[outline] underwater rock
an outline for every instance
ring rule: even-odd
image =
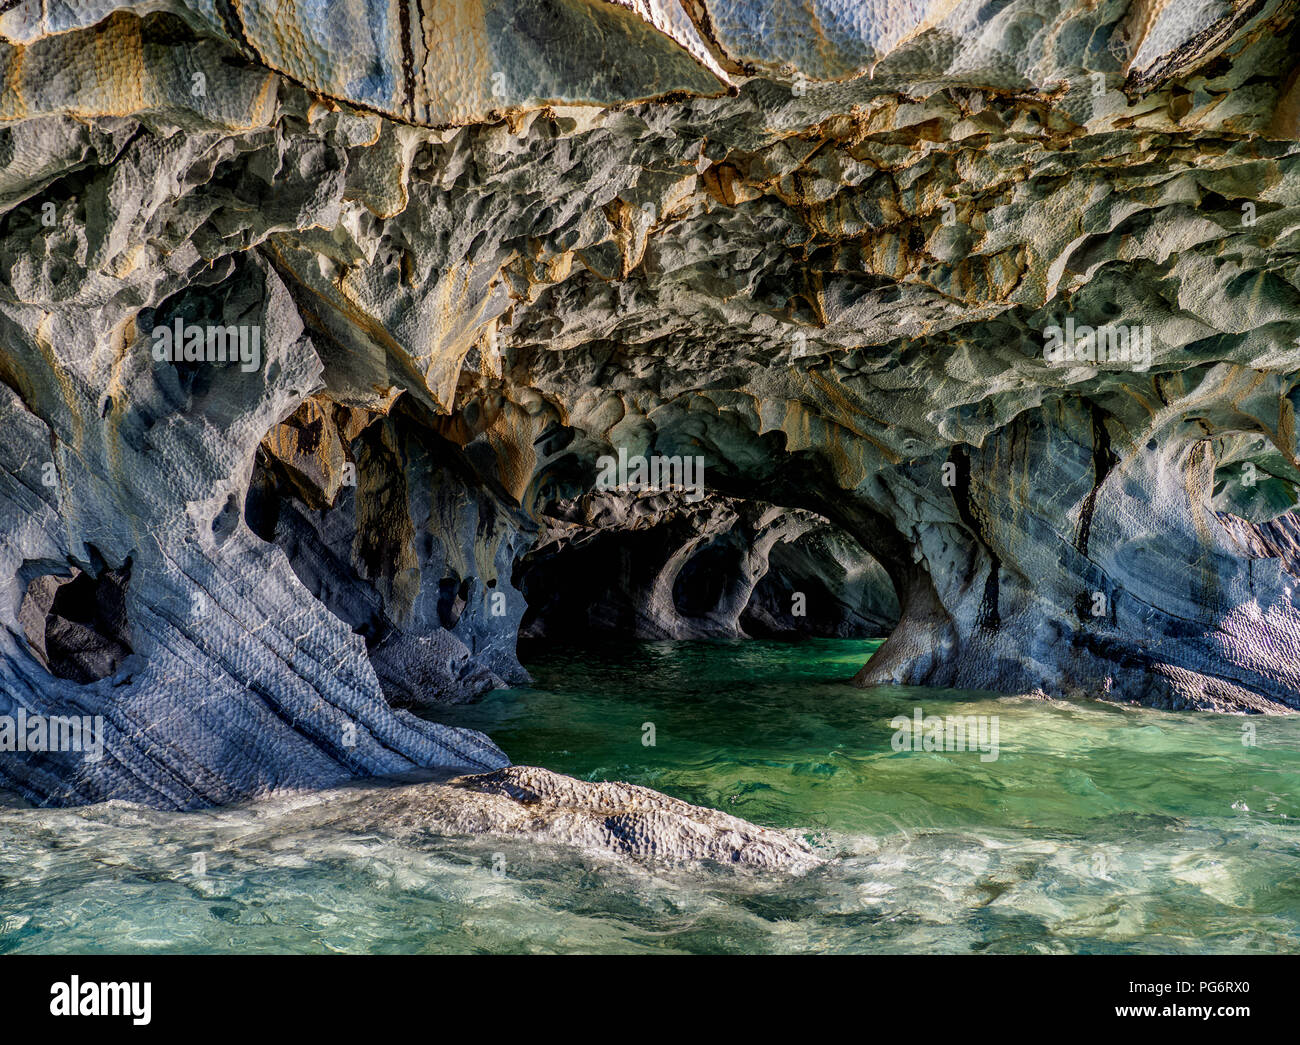
[[[707,861],[765,871],[804,872],[823,862],[810,847],[793,833],[752,825],[733,816],[680,801],[639,786],[613,782],[587,782],[535,767],[513,766],[496,772],[455,778],[446,785],[413,785],[398,792],[410,822],[444,833],[518,835],[537,840],[678,864]],[[386,823],[398,819],[390,803],[385,808]]]

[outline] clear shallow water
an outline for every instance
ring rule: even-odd
[[[513,841],[393,837],[378,816],[359,831],[322,825],[320,795],[286,796],[244,808],[178,816],[114,804],[80,810],[0,809],[0,952],[72,951],[409,952],[421,951],[1290,952],[1300,948],[1300,718],[1239,718],[911,689],[862,691],[845,684],[875,643],[826,640],[801,643],[646,643],[551,651],[529,664],[536,682],[437,717],[488,731],[514,759],[591,779],[623,779],[810,837],[829,859],[825,867],[797,880],[705,869],[671,870]],[[895,752],[890,720],[919,706],[929,715],[998,715],[1000,757],[983,763],[977,752]],[[356,790],[341,800],[353,808],[379,808],[374,791]],[[1257,746],[1242,745],[1244,722],[1255,727]],[[644,746],[645,723],[654,723],[656,746]]]

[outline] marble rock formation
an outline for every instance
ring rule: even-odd
[[[269,0],[3,0],[0,20],[0,715],[103,715],[105,757],[62,751],[0,753],[0,783],[49,804],[123,798],[180,809],[423,767],[478,774],[508,764],[491,740],[410,713],[524,679],[515,636],[609,629],[655,636],[891,632],[856,680],[1133,701],[1160,707],[1266,712],[1300,709],[1300,580],[1296,406],[1300,399],[1300,27],[1294,0],[947,0],[793,3],[746,0],[341,0],[284,4]],[[703,490],[598,487],[601,457],[700,461]]]
[[[642,787],[620,783],[582,781],[535,767],[514,766],[491,773],[459,777],[444,784],[431,783],[398,789],[385,813],[385,823],[400,829],[403,821],[453,834],[506,836],[519,835],[531,839],[675,864],[708,861],[749,869],[800,873],[813,869],[823,861],[804,840],[789,832],[760,827],[723,813],[695,806]]]

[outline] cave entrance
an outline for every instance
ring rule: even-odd
[[[519,635],[524,640],[559,639],[581,642],[597,636],[636,639],[733,638],[882,638],[896,626],[900,610],[892,581],[877,560],[842,528],[806,512],[797,527],[782,523],[783,509],[733,502],[726,513],[707,505],[688,511],[671,510],[649,520],[633,511],[597,512],[598,522],[584,526],[563,519],[541,534],[536,544],[515,564],[514,583],[529,604]],[[752,525],[756,516],[764,520],[762,528]]]
[[[69,575],[44,574],[33,577],[28,584],[20,607],[19,620],[29,648],[41,664],[54,676],[82,684],[88,684],[113,675],[133,652],[129,642],[125,598],[130,572],[130,561],[120,570],[102,568],[96,576],[73,566]]]
[[[709,543],[684,563],[673,580],[672,593],[673,603],[678,613],[687,618],[706,618],[725,600],[736,579],[745,566],[743,549],[727,542]]]

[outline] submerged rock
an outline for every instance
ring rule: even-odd
[[[354,2],[325,5],[102,0],[76,5],[0,4],[0,625],[0,714],[103,716],[103,758],[73,750],[0,752],[0,781],[43,803],[131,800],[180,809],[424,767],[493,772],[509,761],[487,738],[409,714],[527,679],[514,653],[518,631],[641,635],[852,634],[898,622],[857,680],[1131,701],[1166,707],[1278,713],[1300,708],[1297,408],[1300,398],[1300,101],[1295,5],[1275,0],[1200,5],[1042,0],[762,6],[733,0],[572,0],[544,5]],[[601,460],[675,462],[683,482],[603,477]]]
[[[823,862],[803,840],[788,832],[759,827],[732,816],[677,800],[643,787],[623,783],[587,782],[535,767],[515,766],[491,773],[459,777],[445,785],[416,785],[402,790],[400,802],[422,826],[447,833],[516,835],[593,850],[675,863],[706,861],[764,870],[804,872]],[[388,820],[396,815],[391,806],[384,813]],[[464,793],[453,796],[446,793],[450,788]]]

